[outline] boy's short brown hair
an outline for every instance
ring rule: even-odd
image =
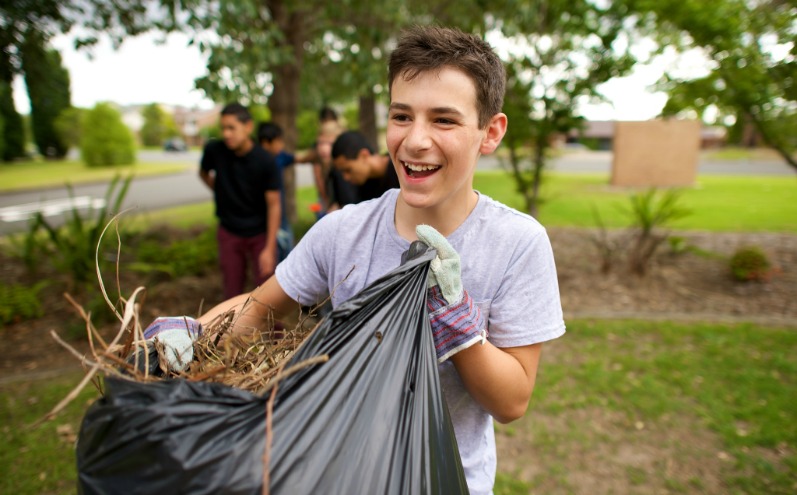
[[[479,128],[485,128],[493,116],[502,110],[505,88],[506,74],[504,65],[487,42],[476,36],[456,29],[428,26],[417,26],[403,31],[396,48],[390,55],[388,81],[390,89],[397,76],[410,80],[422,73],[429,71],[438,71],[445,67],[461,70],[473,81],[476,91],[476,104],[479,117]]]

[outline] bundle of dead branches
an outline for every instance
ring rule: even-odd
[[[53,330],[52,337],[79,359],[88,371],[80,383],[51,411],[36,424],[51,419],[72,401],[88,383],[93,383],[102,394],[101,376],[114,376],[143,382],[175,378],[217,382],[259,394],[272,390],[279,380],[305,367],[326,361],[328,356],[320,356],[295,364],[288,369],[282,368],[315,327],[315,316],[313,312],[299,316],[297,325],[291,330],[269,317],[265,323],[265,331],[231,331],[235,325],[235,316],[244,308],[233,308],[204,327],[201,336],[193,343],[194,358],[186,371],[179,373],[170,372],[164,358],[163,348],[157,341],[145,341],[140,313],[145,290],[142,286],[137,288],[128,299],[120,298],[117,304],[111,301],[105,288],[99,262],[100,244],[110,225],[117,225],[120,213],[109,222],[101,234],[95,253],[95,267],[101,294],[120,322],[120,329],[109,343],[105,341],[92,323],[90,315],[66,293],[67,298],[85,321],[90,350],[87,355],[83,355],[65,342]],[[117,229],[117,250],[121,252],[121,240]],[[117,262],[117,288],[121,294],[119,284],[119,266]],[[244,306],[255,303],[252,299],[245,301]],[[158,360],[157,366],[148,360]]]
[[[101,376],[113,376],[142,382],[178,378],[196,381],[218,382],[259,395],[271,390],[279,380],[305,367],[326,361],[328,356],[318,356],[284,369],[286,363],[315,328],[315,316],[312,312],[300,316],[296,325],[290,329],[270,317],[265,323],[266,330],[241,332],[239,328],[234,331],[236,315],[244,308],[234,308],[216,318],[203,328],[202,333],[193,344],[194,358],[185,371],[176,373],[168,369],[163,346],[155,340],[145,340],[140,315],[141,305],[139,301],[146,291],[141,286],[126,300],[122,300],[124,311],[117,314],[121,322],[119,330],[111,342],[107,342],[93,325],[89,314],[71,298],[66,295],[85,321],[90,351],[84,356],[51,331],[52,336],[81,361],[87,372],[82,381],[43,420],[52,418],[77,396],[88,383],[93,383],[102,392]],[[255,304],[250,298],[243,305]]]

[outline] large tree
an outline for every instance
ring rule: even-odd
[[[706,109],[712,108],[722,118],[733,117],[738,126],[749,126],[790,165],[797,170],[797,57],[797,3],[793,0],[719,0],[708,2],[697,0],[625,0],[632,12],[637,14],[641,25],[655,32],[662,47],[673,46],[680,49],[700,48],[707,56],[709,71],[705,76],[695,78],[666,75],[660,85],[669,92],[670,97],[664,110],[665,115],[675,115],[691,109],[704,117]]]
[[[68,145],[57,132],[55,121],[64,110],[71,107],[70,82],[68,71],[63,67],[60,54],[55,50],[47,48],[41,32],[35,31],[26,35],[22,53],[22,65],[31,108],[31,127],[34,141],[41,155],[50,158],[63,158],[68,150]]]

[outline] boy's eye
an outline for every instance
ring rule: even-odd
[[[400,121],[405,121],[409,120],[409,117],[407,115],[403,114],[395,114],[391,116],[392,121],[393,120]]]

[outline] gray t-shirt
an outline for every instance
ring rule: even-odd
[[[553,254],[547,234],[537,220],[480,194],[477,206],[459,228],[447,238],[461,258],[463,287],[479,306],[487,322],[490,342],[498,347],[518,347],[546,341],[562,336],[565,331]],[[276,269],[277,280],[284,291],[303,305],[312,305],[332,294],[332,303],[335,307],[355,295],[369,284],[398,266],[402,254],[411,243],[399,235],[395,227],[394,218],[398,189],[391,189],[379,198],[346,207],[325,216],[313,226],[285,260]],[[441,383],[453,424],[468,484],[471,494],[489,494],[493,488],[496,468],[496,451],[492,418],[466,391],[453,364],[449,360],[439,365]]]

